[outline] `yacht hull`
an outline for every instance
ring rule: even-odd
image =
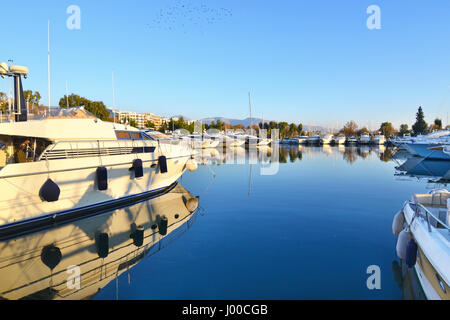
[[[418,246],[416,263],[414,267],[422,287],[428,299],[437,300],[443,299],[448,300],[450,297],[449,274],[447,268],[450,262],[450,256],[445,247],[448,247],[448,240],[445,240],[445,234],[438,229],[433,228],[431,232],[428,229],[428,225],[426,220],[422,218],[415,218],[415,211],[407,201],[404,206],[403,210],[406,222],[410,229],[413,237]]]
[[[414,144],[410,143],[412,144],[404,144],[404,147],[411,153],[419,156],[426,159],[433,159],[450,160],[450,155],[447,154],[442,151],[444,150],[430,150],[430,148],[437,147],[439,147],[439,145],[429,144]]]
[[[173,184],[183,173],[186,169],[185,165],[190,156],[189,154],[174,156],[167,155],[167,172],[162,173],[157,158],[154,154],[139,154],[143,167],[143,176],[139,178],[134,178],[134,171],[130,170],[133,160],[139,156],[135,154],[111,156],[74,159],[65,159],[27,163],[11,164],[3,168],[0,172],[0,224],[0,236],[7,236],[21,226],[30,226],[40,221],[39,227],[44,223],[53,223],[67,214],[90,212],[93,208],[97,210],[115,204],[162,191]],[[49,178],[60,188],[60,195],[58,200],[54,202],[47,202],[40,198],[40,189]],[[100,191],[97,184],[96,171],[99,166],[107,168],[107,190]]]

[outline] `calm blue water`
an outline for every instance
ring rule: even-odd
[[[397,259],[395,252],[396,239],[391,232],[392,218],[412,193],[427,192],[432,185],[423,180],[395,176],[395,167],[405,160],[389,159],[390,151],[331,147],[323,148],[301,147],[281,150],[279,171],[274,175],[260,175],[261,163],[250,164],[245,152],[240,154],[242,164],[226,164],[202,166],[195,172],[184,174],[182,185],[193,194],[200,196],[200,214],[191,228],[178,239],[156,254],[143,260],[130,270],[130,284],[126,273],[120,276],[117,284],[113,281],[97,294],[94,299],[123,299],[403,299],[402,291],[394,280],[392,265]],[[368,290],[366,268],[371,265],[378,265],[381,269],[381,290]]]

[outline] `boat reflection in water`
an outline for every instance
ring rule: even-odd
[[[246,164],[247,162],[253,164],[259,163],[266,164],[273,162],[286,163],[293,163],[297,161],[302,161],[304,155],[308,155],[308,157],[314,157],[322,153],[332,156],[342,155],[342,159],[351,164],[360,159],[364,160],[370,156],[377,156],[381,161],[388,162],[396,155],[392,148],[387,148],[383,145],[377,146],[346,146],[342,145],[336,146],[331,146],[327,145],[321,146],[285,145],[280,145],[274,144],[271,146],[260,146],[248,149],[243,147],[227,148],[213,148],[200,150],[193,158],[200,164],[207,165],[234,164]]]
[[[69,299],[74,300],[91,298],[111,281],[134,266],[145,257],[159,251],[164,245],[164,238],[170,235],[170,239],[188,229],[194,220],[199,200],[178,183],[173,189],[162,195],[119,209],[16,238],[0,241],[0,296],[5,299]]]
[[[409,268],[403,260],[398,261],[394,261],[392,264],[392,272],[394,281],[401,290],[402,294],[402,299],[407,300],[426,300],[426,296],[422,288],[419,280],[416,274],[414,269]]]
[[[404,176],[416,178],[421,179],[427,179],[433,182],[437,183],[441,183],[445,184],[450,182],[450,161],[446,161],[429,159],[425,159],[417,157],[410,157],[400,165],[395,168],[398,170],[397,176]]]

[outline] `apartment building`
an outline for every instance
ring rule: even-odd
[[[147,112],[143,113],[131,111],[110,110],[110,117],[114,117],[118,120],[123,123],[128,120],[129,121],[133,120],[136,122],[138,129],[142,129],[146,128],[147,121],[151,121],[155,125],[155,129],[159,129],[165,121],[169,121],[169,120],[153,113],[149,113]]]

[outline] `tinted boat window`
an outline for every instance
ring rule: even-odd
[[[131,135],[132,139],[141,139],[141,136],[139,132],[131,132]]]
[[[121,131],[116,131],[116,135],[118,139],[130,139],[130,134],[129,132]]]

